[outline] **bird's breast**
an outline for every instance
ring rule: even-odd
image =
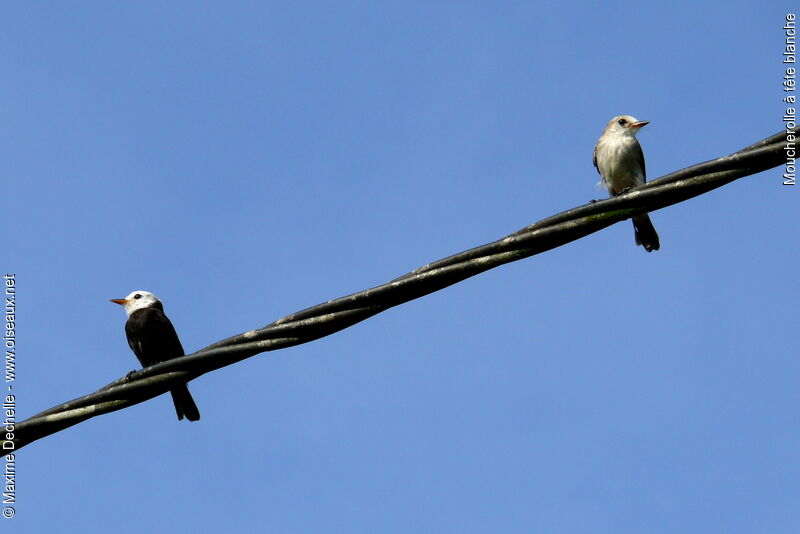
[[[639,162],[635,156],[636,140],[632,139],[622,139],[598,144],[596,156],[597,167],[610,194],[615,195],[628,188],[640,185],[645,182],[643,171]]]

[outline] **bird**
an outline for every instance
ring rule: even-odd
[[[123,306],[128,317],[125,327],[128,344],[143,367],[180,357],[185,354],[177,334],[171,322],[164,312],[162,303],[154,294],[147,291],[138,290],[132,292],[123,299],[111,299],[112,302]],[[185,417],[190,421],[197,421],[201,418],[198,409],[185,383],[173,386],[170,391],[179,421]]]
[[[611,196],[616,196],[635,186],[645,183],[646,179],[645,161],[642,149],[636,137],[640,129],[650,121],[640,121],[629,115],[621,115],[613,118],[608,122],[594,148],[593,163],[601,177],[604,184]],[[660,248],[659,237],[647,213],[632,216],[636,244],[643,246],[648,253]]]

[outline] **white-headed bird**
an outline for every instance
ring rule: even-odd
[[[128,344],[144,368],[160,362],[183,356],[184,351],[177,334],[170,320],[164,313],[161,301],[152,293],[139,290],[131,293],[123,299],[111,299],[112,302],[122,305],[128,317],[125,327]],[[200,420],[200,414],[186,384],[179,384],[170,390],[179,421],[185,417],[190,421]]]

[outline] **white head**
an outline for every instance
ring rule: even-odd
[[[604,130],[603,135],[610,135],[635,137],[640,128],[648,124],[648,121],[640,121],[634,117],[629,115],[620,115],[622,116],[617,116],[610,120]]]
[[[123,299],[111,299],[112,302],[122,305],[127,315],[130,316],[134,311],[145,308],[156,307],[163,310],[161,302],[155,295],[147,291],[139,290],[132,292]]]

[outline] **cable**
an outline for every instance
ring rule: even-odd
[[[445,288],[490,269],[540,253],[576,240],[640,213],[654,211],[689,199],[727,184],[737,179],[779,166],[785,162],[786,131],[782,131],[732,154],[683,169],[646,183],[618,196],[586,204],[549,217],[498,240],[428,264],[382,285],[330,301],[293,313],[263,327],[225,339],[189,355],[160,363],[129,374],[88,395],[66,402],[35,415],[17,424],[13,432],[14,450],[95,416],[132,406],[166,392],[174,384],[194,379],[204,374],[263,352],[277,350],[309,342],[342,330],[390,308]]]

